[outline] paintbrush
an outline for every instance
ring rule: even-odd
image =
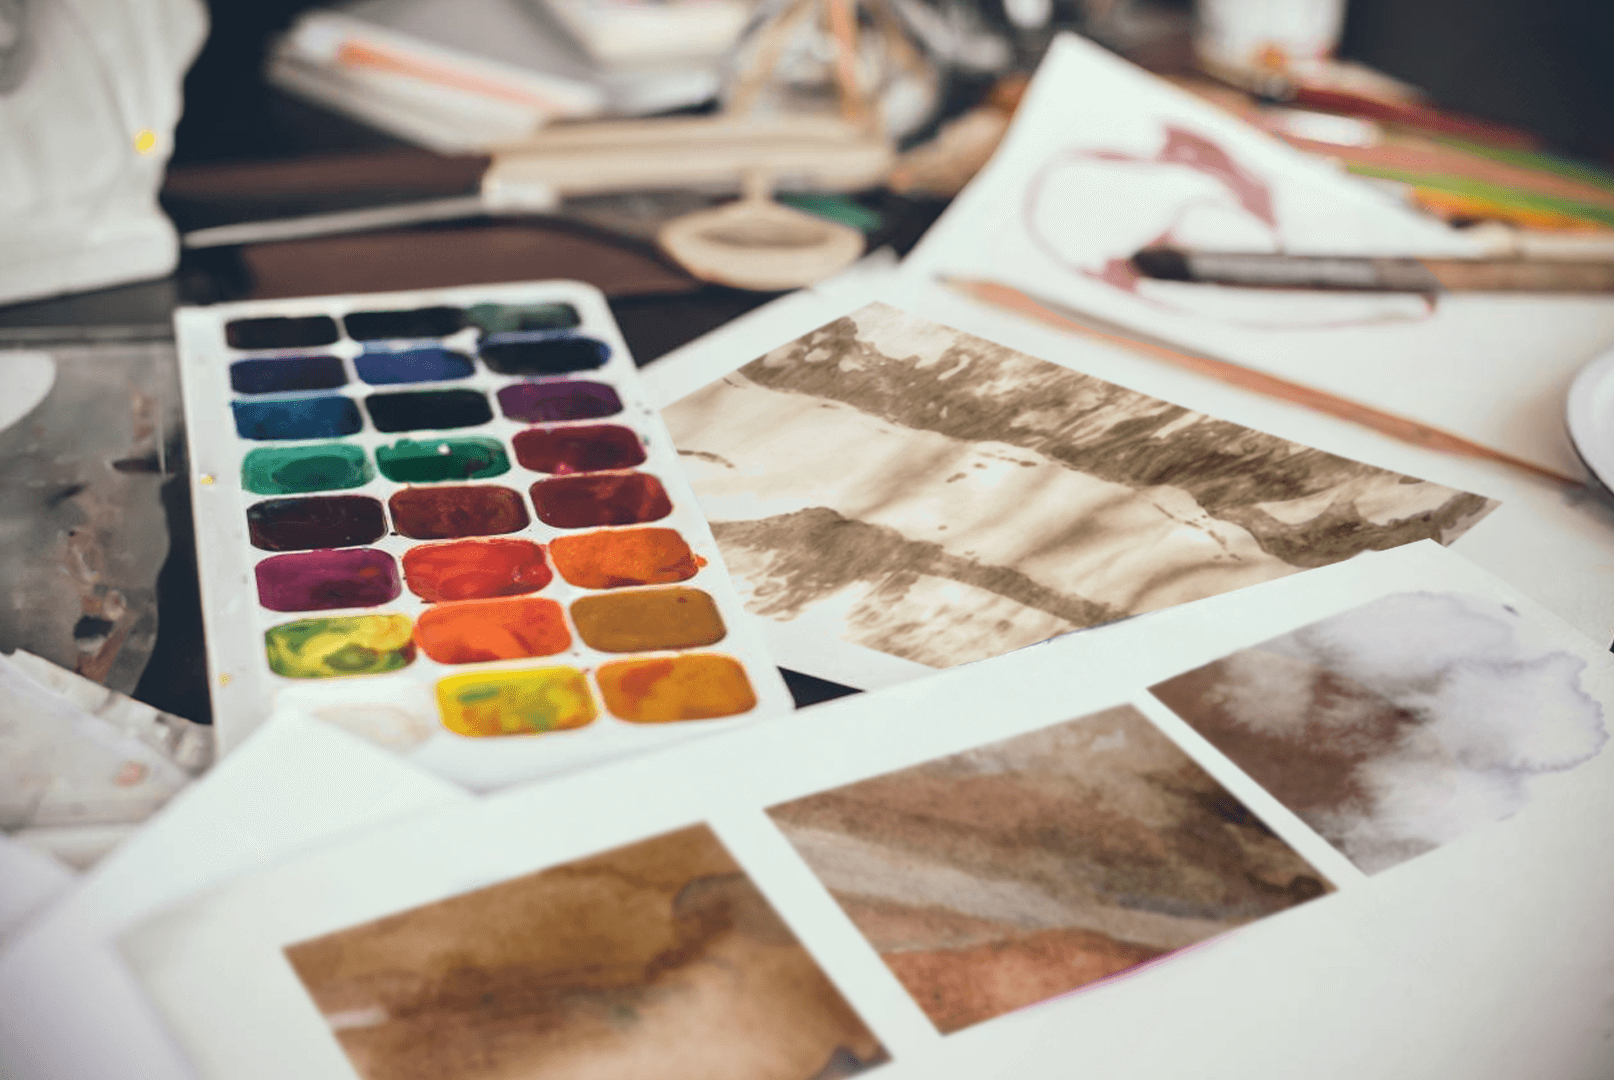
[[[1432,294],[1447,291],[1614,292],[1614,262],[1586,260],[1480,259],[1295,255],[1288,254],[1203,251],[1151,246],[1136,253],[1129,262],[1138,273],[1154,279],[1233,286],[1363,291],[1393,291]]]
[[[1201,251],[1162,246],[1144,248],[1132,256],[1129,264],[1142,276],[1162,280],[1245,287],[1407,292],[1434,294],[1446,291],[1614,292],[1614,262],[1586,260],[1479,259],[1295,255],[1290,254]]]
[[[1184,352],[1170,344],[1148,339],[1055,302],[1031,296],[1015,288],[986,280],[943,276],[938,279],[945,286],[998,307],[1020,313],[1057,328],[1115,344],[1141,354],[1166,361],[1241,388],[1348,420],[1412,445],[1468,457],[1499,462],[1579,492],[1588,490],[1580,480],[1409,418],[1389,413],[1316,389],[1201,354]]]

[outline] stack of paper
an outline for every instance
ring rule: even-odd
[[[716,95],[719,62],[738,34],[749,7],[738,0],[704,0],[652,5],[597,2],[546,7],[520,0],[359,0],[336,8],[307,11],[281,40],[270,58],[269,78],[283,89],[441,153],[473,151],[520,140],[551,121],[602,114],[634,116],[700,103]]]

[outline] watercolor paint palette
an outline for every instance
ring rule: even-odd
[[[216,721],[227,750],[285,698],[298,700],[460,782],[489,787],[791,707],[782,681],[746,622],[668,436],[639,389],[634,364],[599,292],[578,283],[550,283],[249,303],[179,310],[176,323],[188,417],[199,550]]]

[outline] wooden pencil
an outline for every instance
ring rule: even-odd
[[[1096,326],[1097,321],[1055,302],[1039,299],[1015,288],[987,280],[945,276],[939,279],[943,285],[984,302],[1025,315],[1060,329],[1105,341],[1156,358],[1256,393],[1297,404],[1353,422],[1412,445],[1463,456],[1499,462],[1572,489],[1584,491],[1586,485],[1580,480],[1412,419],[1389,413],[1316,389],[1204,355],[1189,353]]]

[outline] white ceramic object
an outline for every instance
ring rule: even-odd
[[[1614,486],[1614,350],[1609,350],[1582,368],[1570,386],[1567,402],[1567,424],[1572,441],[1581,458],[1604,485]]]
[[[0,391],[0,430],[7,429],[25,417],[44,400],[54,385],[56,373],[55,362],[49,354],[32,350],[0,353],[0,383],[5,389]]]

